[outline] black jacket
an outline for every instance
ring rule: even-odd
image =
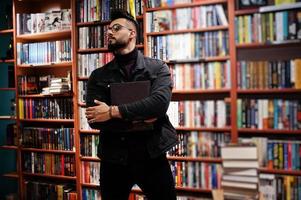
[[[141,100],[132,103],[120,105],[118,107],[123,119],[112,119],[106,122],[98,122],[89,124],[92,128],[100,130],[100,142],[98,148],[98,156],[104,161],[126,164],[131,153],[136,154],[135,156],[142,157],[146,155],[141,153],[144,149],[150,157],[154,158],[164,153],[177,143],[176,131],[170,122],[166,114],[172,94],[172,83],[168,66],[160,60],[144,57],[142,53],[138,51],[136,66],[133,72],[132,80],[126,80],[125,75],[115,59],[102,67],[93,71],[88,81],[87,90],[87,97],[86,102],[88,107],[95,106],[94,99],[104,102],[111,106],[110,97],[110,83],[133,81],[141,81],[150,80],[151,84],[151,89],[150,96]],[[154,123],[154,129],[146,131],[125,131],[132,125],[132,121],[138,121],[153,118],[158,118]]]

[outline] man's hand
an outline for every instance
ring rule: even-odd
[[[88,118],[88,123],[100,122],[104,122],[110,119],[111,119],[109,111],[110,108],[109,107],[106,103],[98,101],[99,100],[94,100],[94,103],[98,105],[91,107],[89,107],[87,108],[85,113],[86,115],[87,120]]]

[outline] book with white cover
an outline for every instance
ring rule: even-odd
[[[229,175],[223,175],[222,179],[226,181],[242,182],[256,183],[260,182],[259,181],[258,177],[250,176],[245,176]]]
[[[237,159],[244,159],[242,160],[250,159],[254,159],[254,160],[258,159],[257,148],[256,146],[252,145],[230,145],[232,146],[227,146],[222,148],[221,151],[221,156],[223,160],[232,159],[230,160]]]
[[[233,168],[226,168],[228,169],[224,169],[223,172],[224,175],[229,175],[244,176],[258,176],[258,172],[257,169],[249,169]]]
[[[223,163],[223,167],[226,168],[259,168],[259,162],[256,160],[224,160]]]

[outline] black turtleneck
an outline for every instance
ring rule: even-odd
[[[133,51],[127,54],[122,55],[120,54],[115,54],[115,58],[116,58],[118,64],[124,72],[126,76],[127,79],[130,80],[132,75],[132,73],[136,65],[136,62],[138,54],[138,50],[136,47]]]

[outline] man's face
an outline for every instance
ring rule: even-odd
[[[121,19],[117,19],[111,22],[108,29],[108,47],[109,51],[113,52],[121,48],[126,48],[129,43],[132,36],[133,27],[131,25],[126,19],[120,18]]]

